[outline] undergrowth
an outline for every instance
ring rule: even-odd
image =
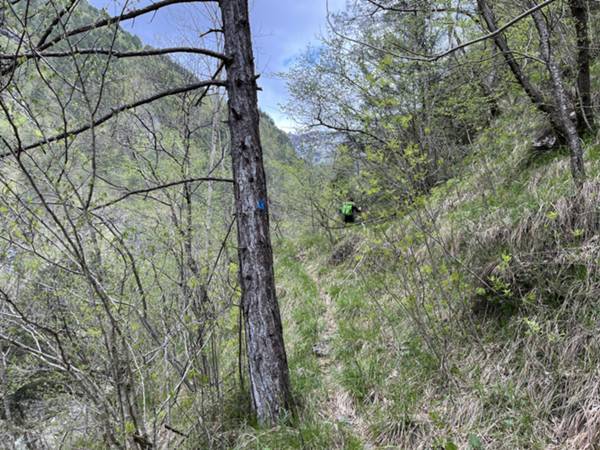
[[[322,236],[310,235],[293,243],[286,242],[279,246],[278,272],[293,382],[299,402],[298,426],[262,432],[250,431],[238,441],[238,448],[319,448],[486,449],[593,449],[600,440],[600,342],[600,311],[597,302],[600,297],[600,238],[600,146],[595,139],[586,141],[587,184],[577,193],[570,180],[568,156],[560,151],[532,156],[513,117],[508,117],[480,136],[474,152],[458,177],[437,188],[402,217],[388,224],[340,230],[333,248]],[[306,267],[314,269],[333,302],[337,333],[332,342],[332,351],[341,368],[335,379],[352,397],[369,430],[362,443],[341,434],[339,424],[326,421],[319,414],[325,393],[314,347],[318,342],[324,306]],[[332,263],[330,257],[338,248],[343,260]]]

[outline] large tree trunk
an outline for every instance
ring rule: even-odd
[[[578,129],[581,134],[588,129],[594,129],[594,117],[592,96],[591,91],[590,58],[589,17],[586,0],[570,0],[570,8],[575,21],[577,40],[577,64],[578,68],[577,87],[577,119]]]
[[[257,90],[247,0],[219,0],[223,22],[225,53],[232,59],[227,65],[228,80],[227,87],[229,102],[229,120],[238,233],[238,250],[240,269],[240,278],[250,380],[253,404],[259,423],[263,425],[273,425],[285,414],[292,410],[292,402],[288,368],[279,309],[276,297],[272,250],[269,229],[268,199],[259,130],[259,112],[257,102]]]
[[[541,53],[551,78],[557,109],[558,118],[570,150],[572,175],[576,185],[581,187],[585,179],[585,170],[583,156],[583,149],[576,125],[570,116],[571,109],[568,96],[564,86],[560,69],[552,53],[550,41],[550,33],[546,20],[540,11],[536,11],[533,15],[534,22],[539,33]]]

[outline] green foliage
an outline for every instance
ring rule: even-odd
[[[130,102],[198,81],[195,74],[165,55],[142,58],[110,58],[104,54],[20,61],[11,83],[1,92],[4,108],[0,114],[1,153],[63,133],[66,137],[31,150],[18,161],[10,156],[0,162],[1,287],[7,297],[0,299],[3,319],[10,309],[14,322],[0,325],[3,352],[8,348],[10,373],[16,372],[5,395],[12,395],[28,384],[28,374],[41,372],[49,380],[62,370],[73,377],[59,380],[69,391],[59,397],[65,430],[50,424],[51,413],[37,424],[26,407],[23,429],[68,435],[62,446],[124,446],[137,435],[155,436],[169,434],[164,425],[189,432],[188,448],[228,444],[227,434],[252,421],[245,361],[238,359],[240,344],[236,248],[232,213],[233,187],[228,183],[181,182],[205,175],[231,179],[225,99],[212,91],[205,97],[201,90],[170,96],[124,112],[84,133],[71,132]],[[290,205],[300,204],[300,180],[305,179],[305,167],[286,136],[266,114],[261,114],[261,134],[270,188],[270,207],[276,229]],[[308,312],[317,305],[317,295],[310,295],[308,279],[292,293],[306,303],[293,312],[305,346],[291,355],[296,390],[310,392],[318,388],[312,345],[320,323]],[[60,2],[46,3],[28,2],[30,21],[17,20],[26,13],[22,3],[1,12],[2,28],[22,29],[34,42],[53,19]],[[140,39],[112,26],[76,36],[69,44],[83,48],[112,48],[116,51],[142,50]],[[68,30],[94,22],[106,14],[80,1],[66,17]],[[12,345],[13,341],[49,354],[38,361]],[[69,42],[63,42],[50,50],[67,52]],[[1,52],[16,50],[1,39]],[[47,39],[53,39],[62,28],[58,25]],[[292,279],[300,269],[289,264]],[[42,400],[55,400],[50,389]],[[80,403],[90,415],[78,414]],[[193,60],[187,67],[193,67],[203,61]],[[151,189],[140,196],[132,192]],[[296,215],[305,220],[301,208]]]
[[[584,137],[589,181],[579,193],[572,188],[566,148],[532,155],[528,144],[545,123],[484,43],[470,48],[466,54],[427,65],[397,56],[400,48],[418,55],[434,53],[446,43],[449,23],[462,41],[481,35],[478,23],[443,13],[431,15],[362,14],[351,24],[341,15],[334,19],[342,32],[351,33],[370,50],[333,36],[317,50],[311,49],[291,72],[292,112],[311,123],[315,116],[343,134],[326,134],[299,158],[286,135],[263,113],[260,125],[271,195],[270,202],[276,256],[276,276],[297,413],[272,429],[260,429],[253,420],[244,359],[240,357],[238,265],[233,241],[220,245],[231,224],[231,186],[213,185],[210,203],[207,186],[187,183],[143,195],[133,195],[109,208],[99,208],[127,192],[208,173],[229,178],[229,160],[211,159],[209,142],[218,137],[220,150],[227,148],[224,105],[219,106],[215,130],[204,128],[220,102],[213,96],[198,107],[198,94],[179,95],[130,111],[90,132],[41,146],[30,158],[4,159],[0,168],[1,262],[0,282],[20,311],[3,299],[0,332],[28,347],[49,353],[46,363],[60,361],[60,350],[69,353],[69,370],[61,370],[10,348],[5,395],[49,402],[54,420],[79,428],[77,402],[90,402],[97,424],[87,437],[74,432],[65,444],[77,448],[106,448],[106,431],[122,445],[145,428],[151,435],[166,435],[165,425],[190,433],[181,448],[298,449],[348,448],[539,449],[576,442],[593,445],[593,423],[587,421],[597,404],[599,351],[597,208],[600,201],[600,147],[594,135]],[[101,92],[98,83],[108,58],[75,58],[38,66],[20,59],[14,85],[2,92],[7,111],[0,121],[1,147],[31,143],[87,123],[94,103],[100,116],[120,104],[195,80],[193,74],[165,57],[112,61]],[[537,44],[527,20],[506,32],[514,51],[529,55]],[[363,209],[364,227],[339,228],[339,205],[351,195]],[[51,3],[33,2],[38,9],[30,24],[32,31],[47,27]],[[549,83],[544,67],[531,58],[523,70],[540,87]],[[69,26],[79,26],[104,15],[83,3]],[[108,46],[113,34],[93,29],[79,45]],[[117,32],[115,49],[141,49],[139,39]],[[501,24],[513,17],[515,5],[505,1],[496,11]],[[118,411],[124,395],[131,410],[143,411],[143,422]],[[556,43],[562,71],[568,72],[571,53]],[[316,163],[314,156],[324,143],[333,148],[331,157]],[[333,265],[329,254],[342,248],[349,250]],[[49,208],[40,201],[39,188],[51,202]],[[1,37],[3,52],[16,50]],[[31,332],[34,323],[47,327],[40,333]],[[88,181],[95,170],[98,176],[94,187]],[[9,13],[7,27],[19,25]],[[67,109],[58,101],[70,95]],[[101,399],[84,393],[102,391]]]
[[[590,323],[594,302],[588,287],[599,279],[582,247],[594,234],[595,220],[583,222],[573,216],[577,202],[584,211],[595,211],[597,176],[593,175],[584,197],[574,195],[564,152],[558,151],[524,164],[529,152],[522,138],[534,125],[517,119],[531,108],[520,103],[488,129],[481,130],[471,149],[473,153],[454,168],[461,174],[406,205],[396,219],[385,224],[343,231],[343,240],[357,243],[351,257],[336,267],[324,264],[322,238],[305,239],[301,247],[319,255],[321,284],[333,301],[337,333],[332,341],[334,357],[338,364],[334,374],[337,384],[352,396],[359,415],[368,423],[369,434],[359,436],[363,443],[373,439],[385,446],[411,448],[427,443],[442,448],[545,448],[549,443],[547,428],[552,415],[545,401],[560,405],[562,396],[552,389],[566,364],[553,359],[567,349],[561,345],[581,334],[577,327]],[[579,382],[578,392],[584,393],[591,367],[582,368],[583,358],[597,358],[596,349],[589,349],[572,359]],[[472,303],[477,296],[505,311],[502,315],[474,316]],[[597,174],[595,144],[588,143],[587,161],[590,173]],[[590,303],[584,314],[570,313],[569,308]],[[374,172],[372,185],[386,183],[379,173]],[[539,255],[557,255],[549,261]],[[480,284],[482,273],[487,273],[484,284]],[[349,184],[357,180],[339,179]]]

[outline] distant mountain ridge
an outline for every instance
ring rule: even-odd
[[[344,142],[343,134],[331,131],[313,130],[312,131],[297,133],[288,133],[288,136],[297,154],[306,161],[312,164],[328,164],[332,163],[336,148]]]

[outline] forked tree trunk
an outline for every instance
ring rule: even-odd
[[[257,102],[257,90],[247,0],[219,0],[223,23],[225,52],[231,59],[227,65],[228,80],[227,87],[229,102],[229,121],[238,233],[238,250],[240,269],[241,301],[245,327],[250,381],[253,404],[259,423],[267,426],[275,424],[281,417],[292,410],[292,401],[287,360],[284,345],[280,313],[276,297],[272,250],[269,229],[269,209],[259,130],[259,112]]]
[[[488,0],[477,0],[477,7],[478,13],[483,20],[487,30],[491,33],[496,33],[493,38],[495,44],[505,60],[507,65],[518,83],[523,89],[532,102],[538,110],[547,115],[552,126],[558,137],[566,139],[563,134],[563,128],[557,115],[557,112],[552,102],[548,102],[542,93],[532,82],[526,74],[512,51],[504,34],[505,33],[497,33],[499,29],[496,17],[492,9]]]
[[[496,18],[487,0],[477,0],[478,12],[485,23],[488,30],[492,33],[496,33],[493,38],[496,45],[503,55],[508,66],[518,82],[522,87],[537,108],[548,116],[553,128],[562,141],[569,145],[571,160],[571,170],[574,182],[580,188],[585,180],[585,170],[583,156],[583,148],[576,125],[570,117],[572,106],[564,84],[560,70],[552,52],[550,40],[550,33],[543,14],[538,10],[533,13],[533,17],[540,39],[540,45],[542,56],[551,78],[553,90],[553,101],[548,101],[541,91],[534,86],[530,79],[526,76],[507,43],[503,33],[497,33],[499,29]],[[528,5],[532,8],[537,5],[529,0]]]
[[[576,124],[569,115],[572,110],[562,77],[562,75],[552,51],[550,40],[550,32],[544,16],[539,10],[532,14],[534,21],[539,34],[541,53],[551,78],[557,109],[558,119],[564,135],[566,138],[570,150],[571,170],[574,181],[577,186],[581,187],[585,180],[585,171],[583,155],[583,148]]]

